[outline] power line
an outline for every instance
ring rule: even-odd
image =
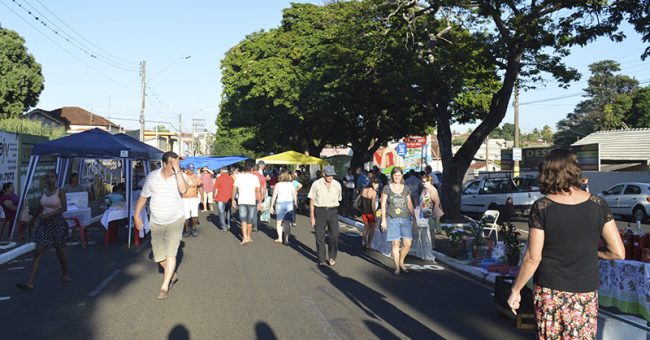
[[[65,21],[60,18],[40,1],[41,0],[36,0],[41,6],[67,27],[73,32],[79,36],[82,39],[87,42],[101,51],[114,58],[117,60],[121,60],[123,62],[127,65],[134,67],[138,64],[133,62],[132,62],[114,55],[98,46],[93,43],[87,39],[79,33],[72,27],[68,25]]]
[[[54,27],[56,31],[61,33],[74,41],[78,45],[85,49],[90,53],[98,58],[105,59],[109,63],[117,64],[118,68],[128,69],[128,71],[132,71],[136,69],[133,64],[129,63],[125,63],[116,60],[112,60],[98,53],[90,48],[70,34],[56,25],[56,23],[48,18],[34,6],[26,0],[21,0],[26,4],[32,8],[40,17],[39,18],[50,23],[43,25]],[[78,35],[83,39],[89,42],[93,46],[97,47],[79,34],[71,28]],[[67,24],[57,17],[63,24],[69,27]],[[48,11],[56,17],[56,15],[48,9]]]
[[[134,71],[134,69],[130,69],[124,66],[121,66],[113,62],[106,60],[101,56],[99,56],[91,52],[86,48],[74,40],[74,38],[70,39],[70,35],[69,35],[63,31],[59,32],[59,30],[52,27],[57,27],[53,25],[49,25],[46,21],[40,17],[36,15],[30,10],[15,0],[11,1],[42,25],[48,29],[53,33],[73,46],[85,54],[92,58],[102,62],[110,66],[127,71]],[[24,0],[22,0],[32,8],[34,8]],[[64,36],[65,33],[68,37]]]
[[[526,105],[540,103],[552,101],[569,98],[580,96],[584,96],[584,93],[572,93],[574,94],[570,94],[561,96],[547,98],[521,103],[518,105]],[[646,83],[650,83],[650,79],[646,79],[646,80],[639,81],[639,85],[645,84]]]
[[[108,76],[86,63],[71,52],[58,43],[52,39],[46,34],[41,31],[12,8],[3,2],[1,0],[0,3],[12,12],[18,17],[41,34],[47,39],[75,59],[85,66],[94,71],[98,74],[105,78],[122,87],[130,91],[135,91],[127,86],[126,86]]]

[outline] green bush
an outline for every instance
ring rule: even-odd
[[[0,120],[0,131],[4,131],[21,134],[27,134],[46,137],[50,139],[54,139],[62,137],[66,135],[65,127],[51,127],[42,123],[43,122],[19,118],[8,118]]]

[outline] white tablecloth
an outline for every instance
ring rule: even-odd
[[[62,214],[64,218],[76,218],[80,221],[81,227],[86,227],[90,224],[89,223],[92,218],[91,213],[91,209],[89,208],[75,208],[77,209],[69,210],[67,211]],[[68,221],[68,225],[72,225],[73,221]]]
[[[113,205],[104,212],[101,221],[102,225],[108,230],[109,224],[111,221],[123,219],[128,217],[128,213],[126,207],[122,205]],[[149,232],[150,228],[147,214],[146,209],[142,209],[140,216],[143,222],[144,228],[140,231],[139,236],[144,238],[145,232]],[[135,214],[135,210],[134,208],[132,214]]]

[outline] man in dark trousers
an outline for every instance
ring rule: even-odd
[[[339,229],[338,222],[338,209],[339,203],[342,199],[342,189],[340,183],[333,178],[336,174],[333,166],[327,166],[324,170],[322,178],[318,179],[312,184],[308,197],[310,200],[310,215],[311,225],[315,228],[316,244],[319,265],[329,264],[330,266],[334,266],[337,255]],[[328,234],[328,246],[327,255],[325,248],[326,230]]]

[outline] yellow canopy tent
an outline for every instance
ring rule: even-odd
[[[267,164],[295,165],[327,165],[328,162],[319,158],[314,157],[303,154],[298,152],[292,151],[286,151],[286,152],[257,159],[258,162],[263,161]]]

